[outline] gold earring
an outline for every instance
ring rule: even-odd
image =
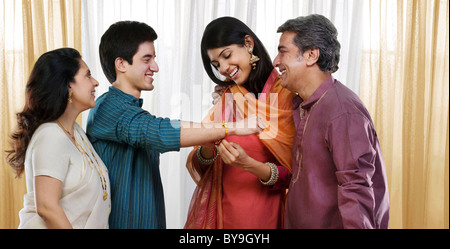
[[[72,104],[72,92],[69,92],[68,103],[68,104]]]
[[[260,59],[259,57],[254,55],[253,53],[253,49],[254,48],[250,47],[249,46],[248,51],[251,56],[249,64],[253,67],[253,70],[257,69],[256,68],[256,61],[257,63]]]

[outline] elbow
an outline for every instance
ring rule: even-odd
[[[39,216],[45,220],[48,220],[51,215],[55,213],[57,208],[58,204],[52,204],[44,202],[37,202],[36,205],[36,211]]]

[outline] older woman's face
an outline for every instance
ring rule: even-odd
[[[80,58],[80,68],[74,78],[74,82],[70,83],[70,90],[68,90],[72,92],[72,104],[76,107],[82,111],[95,107],[95,88],[99,85],[98,81],[93,78],[89,69],[85,62]]]
[[[252,69],[250,63],[250,55],[247,47],[234,44],[228,46],[212,49],[207,50],[207,53],[212,65],[224,76],[228,79],[234,81],[238,85],[242,85],[248,80],[250,73]]]

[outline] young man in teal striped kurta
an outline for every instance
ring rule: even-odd
[[[141,108],[143,101],[140,96],[142,90],[153,90],[153,76],[159,69],[155,59],[154,41],[157,37],[155,31],[145,23],[122,21],[112,25],[101,38],[100,49],[101,65],[106,76],[112,85],[107,92],[97,99],[95,108],[90,110],[87,126],[87,133],[93,146],[108,168],[111,187],[111,197],[112,203],[109,224],[109,228],[165,228],[165,212],[163,192],[159,169],[159,159],[160,153],[171,151],[179,151],[180,147],[184,147],[211,142],[225,137],[227,132],[220,124],[212,124],[208,127],[203,123],[201,128],[184,128],[191,127],[191,122],[158,118]],[[247,135],[258,132],[259,128],[238,129],[228,128],[228,135]]]

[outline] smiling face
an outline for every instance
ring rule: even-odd
[[[70,90],[69,90],[72,94],[71,99],[72,97],[72,104],[77,107],[81,111],[83,111],[95,107],[95,88],[99,85],[98,81],[93,78],[89,69],[85,62],[81,59],[79,60],[80,68],[74,78],[74,82],[70,82]]]
[[[134,63],[130,64],[126,61],[122,61],[125,67],[125,73],[124,75],[128,84],[128,88],[133,92],[139,92],[143,90],[149,90],[149,91],[154,89],[153,80],[154,73],[159,72],[159,68],[155,60],[156,57],[154,43],[149,41],[141,43],[136,53],[133,57],[132,62]]]
[[[246,46],[242,46],[235,44],[227,46],[213,49],[208,49],[207,53],[212,65],[218,70],[220,74],[224,76],[229,80],[234,81],[238,85],[242,85],[248,80],[250,73],[252,69],[249,63],[250,55]],[[249,46],[253,46],[252,44]]]
[[[306,68],[305,60],[303,58],[300,52],[298,47],[294,43],[294,37],[297,35],[293,32],[285,32],[281,35],[278,50],[278,54],[274,60],[273,65],[278,68],[281,73],[282,82],[281,83],[282,86],[292,91],[297,92]]]

